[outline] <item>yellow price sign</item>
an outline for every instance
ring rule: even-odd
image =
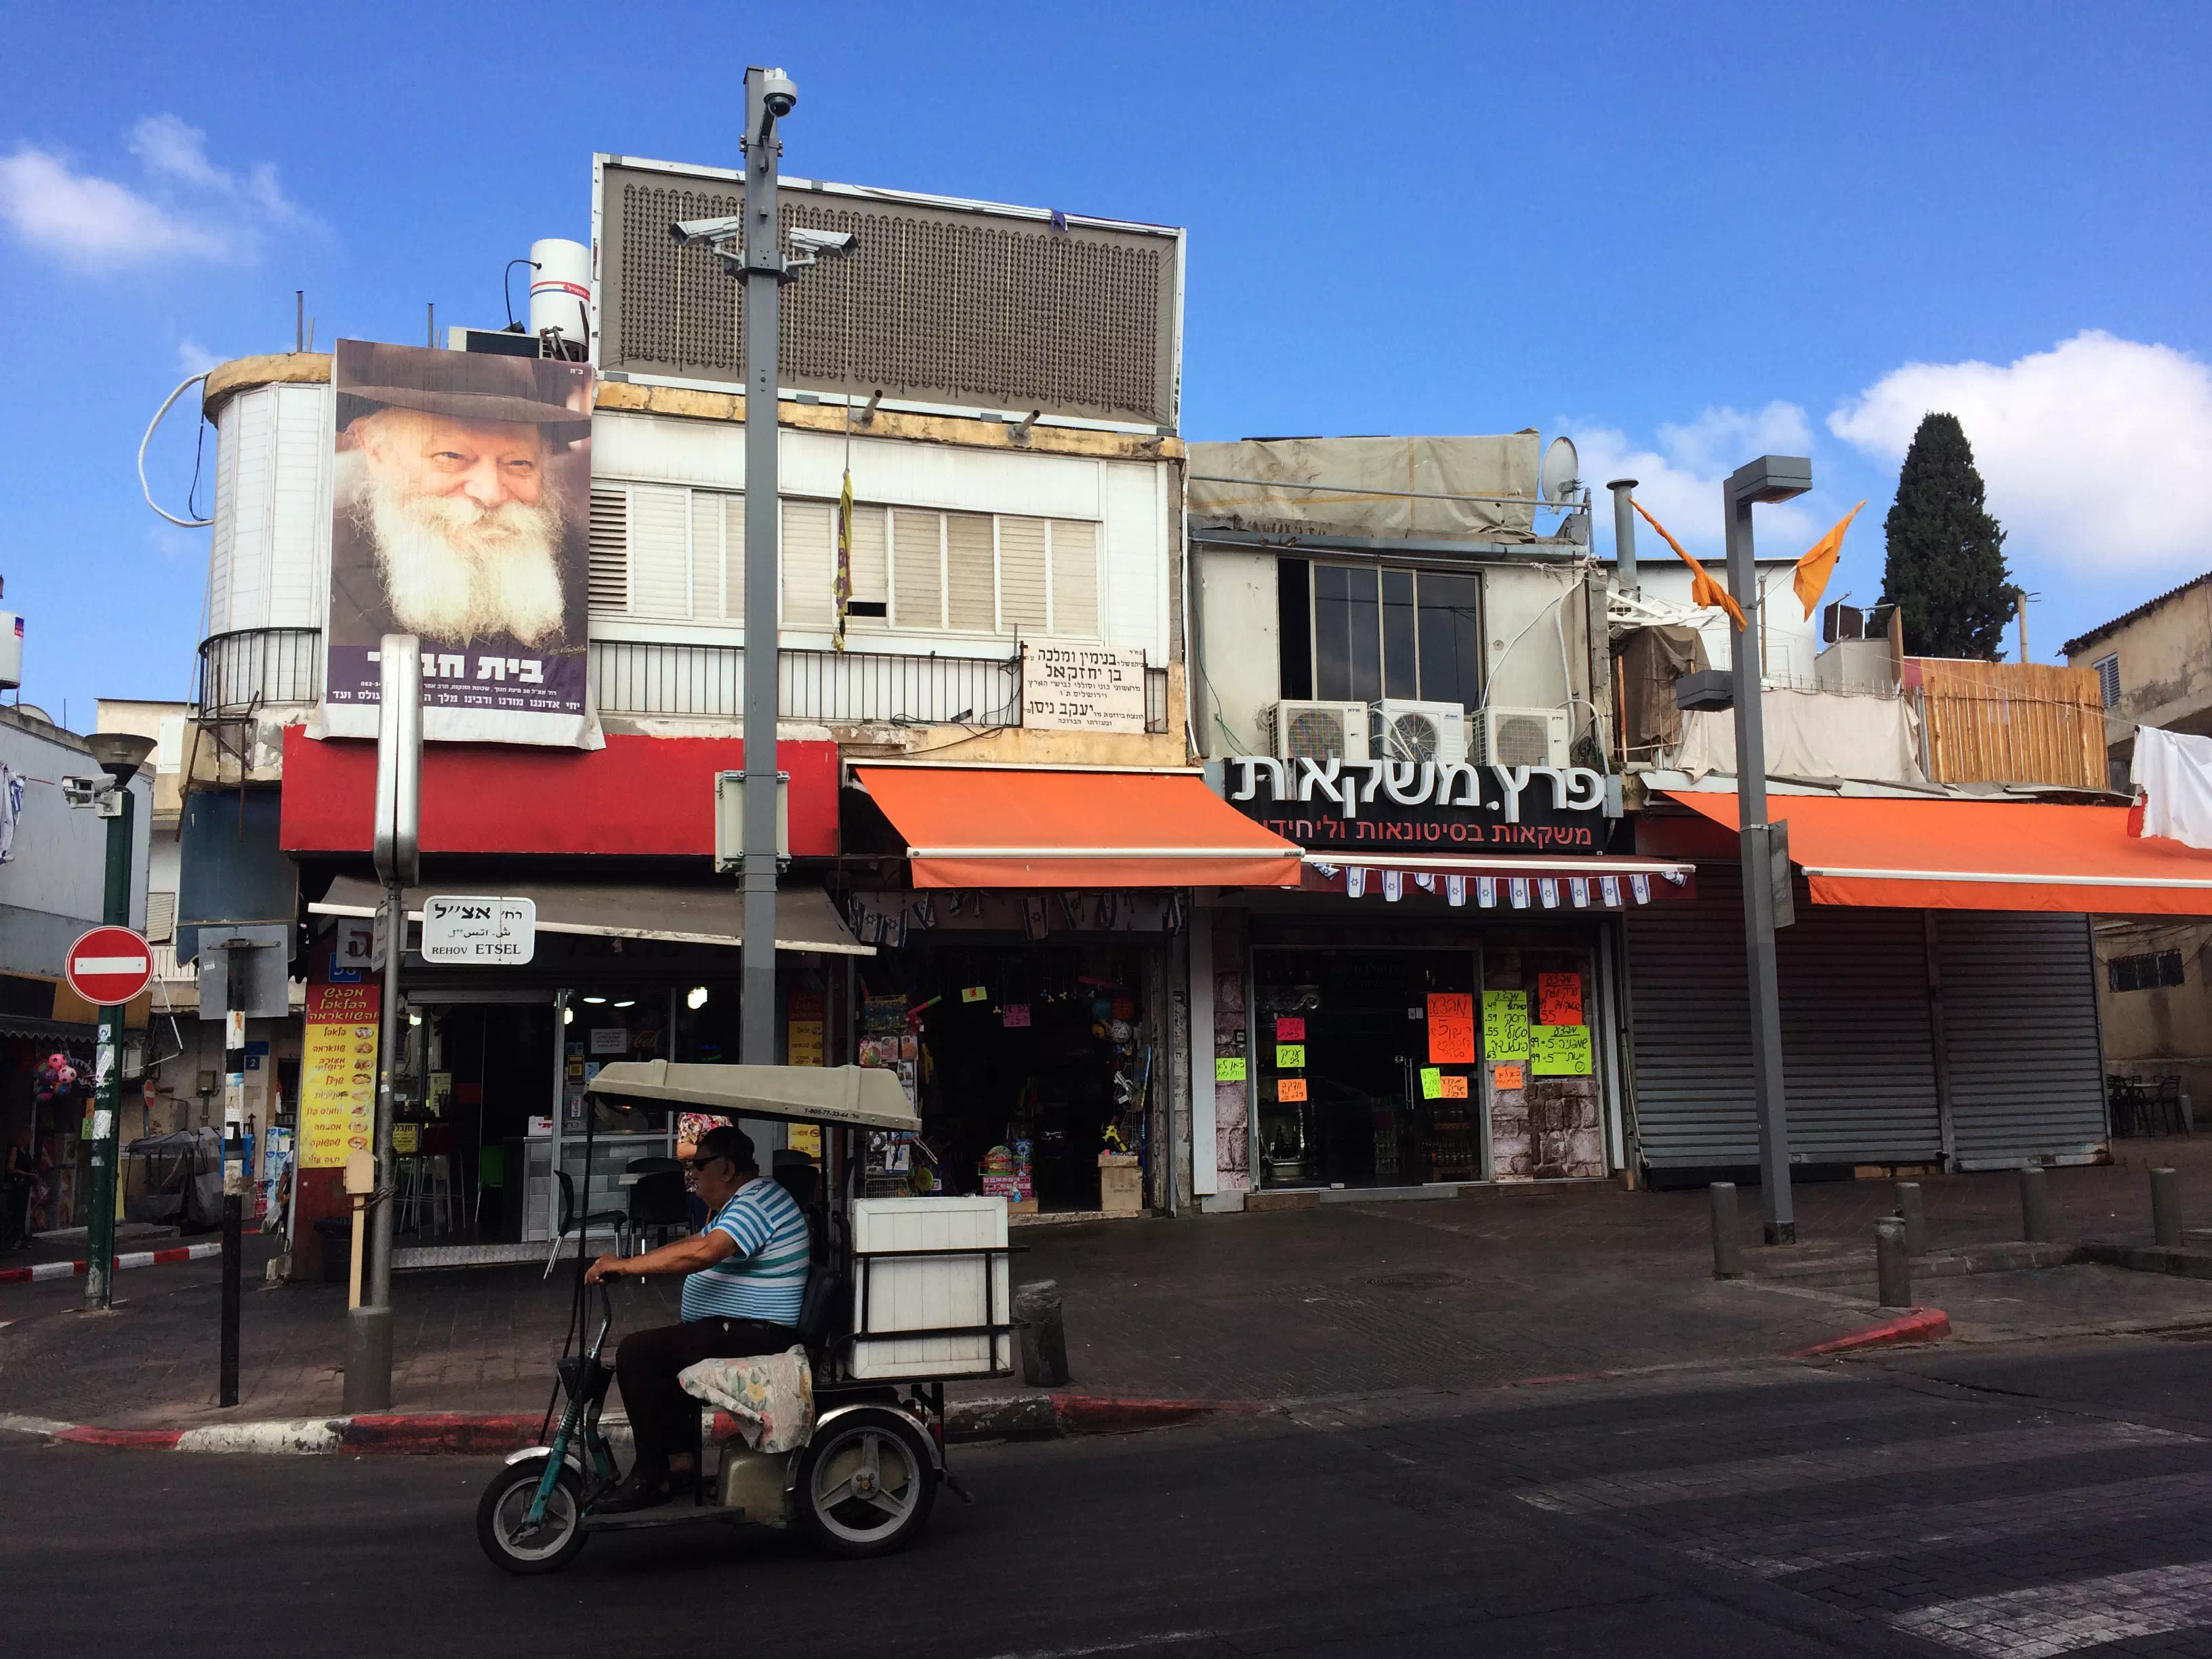
[[[1306,1065],[1304,1043],[1278,1043],[1276,1049],[1276,1066],[1279,1070],[1302,1070]]]

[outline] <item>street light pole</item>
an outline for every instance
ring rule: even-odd
[[[777,121],[795,105],[795,90],[781,70],[753,66],[746,70],[745,178],[742,258],[745,418],[743,737],[744,786],[742,833],[743,932],[740,1059],[745,1065],[776,1062],[775,1021],[778,793],[778,623],[777,554],[779,543],[778,416],[780,287],[791,277],[781,250]]]
[[[127,1007],[110,1005],[100,1009],[96,1053],[94,1133],[89,1154],[91,1179],[85,1307],[104,1310],[112,1306],[112,1271],[119,1136],[120,1056]],[[135,803],[129,786],[141,758],[134,754],[125,762],[96,755],[114,781],[109,798],[116,803],[106,827],[102,922],[110,926],[129,927]]]
[[[1729,588],[1745,622],[1733,635],[1731,657],[1735,731],[1744,918],[1765,1243],[1773,1245],[1796,1243],[1777,973],[1774,831],[1768,820],[1763,730],[1760,594],[1753,554],[1752,505],[1789,499],[1811,488],[1809,459],[1767,456],[1738,469],[1723,486]]]

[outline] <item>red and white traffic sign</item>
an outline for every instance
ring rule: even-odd
[[[85,933],[71,946],[64,961],[67,983],[76,994],[96,1007],[127,1004],[148,988],[154,974],[152,953],[147,940],[131,929],[105,925]]]

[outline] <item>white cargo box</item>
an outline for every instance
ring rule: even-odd
[[[1012,1337],[981,1334],[869,1340],[867,1333],[1005,1326],[1012,1323],[1006,1200],[1000,1196],[868,1198],[854,1202],[852,1218],[854,1308],[851,1376],[868,1380],[943,1377],[1009,1372],[1012,1364]],[[929,1254],[870,1258],[872,1252],[911,1252]]]

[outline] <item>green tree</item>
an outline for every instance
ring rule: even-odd
[[[1984,487],[1960,420],[1950,413],[1930,412],[1924,416],[1904,459],[1896,499],[1886,519],[1887,555],[1881,603],[1899,605],[1905,650],[1914,655],[1998,659],[2017,592],[2001,551],[2005,533],[1984,507]]]

